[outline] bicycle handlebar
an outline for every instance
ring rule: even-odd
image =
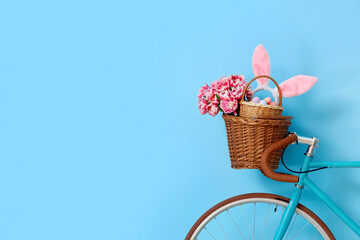
[[[277,150],[284,148],[290,144],[296,141],[298,138],[296,134],[290,134],[290,135],[283,139],[277,142],[272,144],[264,151],[262,155],[261,168],[262,173],[266,176],[274,180],[284,182],[297,183],[299,179],[298,176],[282,173],[278,173],[274,172],[270,165],[269,161],[272,154],[274,152]]]

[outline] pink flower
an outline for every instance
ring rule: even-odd
[[[238,110],[239,105],[238,102],[241,98],[245,88],[246,84],[245,79],[243,75],[229,75],[221,78],[213,82],[210,86],[206,84],[200,88],[198,96],[198,102],[200,113],[204,115],[204,114],[208,113],[212,116],[216,116],[220,110],[227,114],[232,113],[236,115]],[[249,88],[245,92],[247,99],[251,99],[253,95],[253,91]]]
[[[206,83],[204,86],[200,88],[199,93],[197,96],[198,96],[199,101],[205,98],[202,97],[209,91],[210,91],[210,88]]]
[[[235,99],[231,100],[221,100],[220,104],[220,108],[224,111],[224,113],[230,114],[228,113],[235,113],[233,114],[237,115],[236,111],[238,106],[238,101]]]
[[[212,104],[209,109],[209,114],[214,117],[215,116],[218,114],[219,110],[219,109],[218,105],[214,104]]]
[[[232,92],[231,92],[234,97],[239,100],[241,99],[243,92],[244,88],[245,90],[246,84],[247,84],[243,75],[231,75],[231,80]],[[253,91],[252,91],[250,86],[249,86],[245,93],[247,99],[251,99],[253,95]]]
[[[209,88],[211,89],[207,92],[206,91],[205,98],[209,103],[215,104],[219,104],[219,102],[216,96],[216,92],[213,88]]]
[[[200,100],[198,104],[199,104],[200,113],[203,115],[207,113],[209,108],[208,103],[206,100]]]
[[[231,78],[230,84],[232,87],[237,86],[240,84],[244,84],[246,85],[245,79],[243,75],[230,75],[230,80]]]
[[[247,99],[250,101],[251,101],[252,97],[253,99],[254,91],[250,89],[247,89],[245,94],[246,94]]]
[[[217,92],[223,92],[230,89],[230,79],[231,81],[230,77],[224,77],[220,78],[221,79],[214,81],[211,85],[213,89]]]
[[[233,97],[229,91],[224,91],[226,92],[220,92],[218,95],[220,99],[220,101],[226,100],[231,101],[229,100],[233,100]]]
[[[240,100],[242,96],[244,88],[246,87],[244,86],[235,86],[237,87],[233,87],[231,94],[235,99]]]

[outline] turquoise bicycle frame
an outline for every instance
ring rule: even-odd
[[[296,184],[296,188],[293,192],[290,200],[288,206],[284,212],[279,226],[274,237],[274,240],[281,240],[283,237],[290,223],[300,199],[302,191],[305,186],[308,188],[318,197],[341,219],[360,237],[360,226],[358,225],[342,210],[318,187],[308,178],[308,172],[304,173],[300,173],[298,183]],[[312,168],[319,168],[323,167],[334,168],[345,168],[349,167],[351,168],[360,167],[360,162],[312,162],[313,156],[306,156],[302,165],[301,171],[307,171]]]

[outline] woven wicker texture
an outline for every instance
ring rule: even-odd
[[[281,106],[264,105],[262,104],[252,102],[242,101],[240,103],[240,116],[249,118],[266,115],[269,116],[279,116],[281,115],[284,108]]]
[[[261,158],[264,151],[269,145],[286,137],[288,128],[292,122],[288,119],[275,120],[261,119],[255,119],[239,117],[223,114],[223,118],[225,121],[231,165],[232,168],[239,169],[245,168],[252,169],[261,169]],[[278,168],[279,162],[283,149],[280,149],[272,154],[270,161],[271,166],[274,170]]]
[[[246,90],[250,85],[252,82],[259,78],[265,77],[273,81],[278,89],[279,95],[279,106],[265,105],[259,103],[249,102],[245,101],[245,94],[242,95],[242,98],[240,102],[240,116],[250,118],[264,115],[271,116],[279,116],[283,113],[281,112],[285,109],[282,106],[282,96],[280,88],[276,81],[274,79],[270,77],[265,75],[261,75],[256,77],[249,82],[246,86],[243,92],[246,92]]]

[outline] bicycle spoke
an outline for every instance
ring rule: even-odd
[[[267,220],[270,206],[270,204],[269,202],[267,212],[264,225],[261,237],[261,240],[263,239],[263,237],[264,233]]]
[[[288,232],[286,240],[287,239],[288,239],[290,234],[295,222],[298,215],[297,212],[295,216],[295,217],[290,227]]]
[[[230,216],[232,220],[236,226],[238,230],[244,239],[245,240],[246,240],[245,236],[243,234],[238,225],[235,221],[231,214],[230,214],[229,210],[226,210]]]
[[[265,240],[272,237],[275,230],[276,232],[285,215],[288,205],[281,197],[277,198],[264,196],[261,194],[254,194],[253,196],[247,197],[240,196],[233,199],[223,206],[221,205],[208,215],[204,214],[205,218],[204,222],[199,224],[195,230],[194,226],[185,239],[199,240],[203,239],[214,240]],[[319,226],[317,219],[311,216],[309,210],[305,208],[306,211],[300,211],[296,210],[288,225],[287,229],[283,237],[284,240],[289,240],[304,239],[308,240],[327,239],[332,235],[324,232],[324,227]]]
[[[209,235],[215,240],[217,239],[208,231],[206,227],[204,227],[204,228]]]
[[[277,212],[278,205],[277,204],[274,210],[274,212]],[[281,216],[279,222],[277,226],[281,223],[282,218],[282,214]]]
[[[314,239],[320,235],[320,233],[316,234],[314,237],[313,236],[310,240]]]
[[[249,230],[252,236],[252,239],[254,240],[254,238],[253,234],[251,230],[251,228],[248,222],[243,209],[241,205],[240,205],[242,212],[247,224]]]
[[[225,232],[222,227],[218,221],[216,217],[214,218],[220,228],[224,234],[225,238],[228,240],[228,238]]]
[[[255,239],[255,223],[256,209],[256,203],[254,203],[254,217],[253,230],[253,236]]]
[[[309,223],[305,224],[305,226],[298,231],[290,240],[294,239],[296,235],[297,235],[302,231],[308,226],[309,226],[310,223],[308,222]]]

